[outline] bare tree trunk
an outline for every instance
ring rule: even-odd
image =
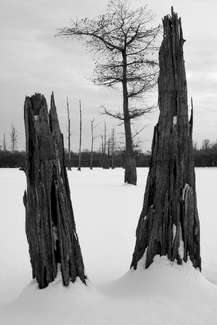
[[[187,86],[183,54],[183,44],[184,42],[181,25],[181,21],[172,9],[172,16],[165,16],[163,20],[164,36],[159,53],[160,74],[158,82],[159,90],[159,102],[160,114],[158,124],[155,126],[152,147],[152,151],[151,164],[149,172],[145,191],[143,207],[139,220],[136,233],[137,238],[131,266],[136,268],[139,260],[143,257],[145,258],[145,267],[148,268],[153,261],[155,255],[167,255],[168,259],[172,261],[177,261],[179,265],[184,261],[191,260],[195,268],[201,269],[200,244],[200,228],[197,208],[195,184],[195,176],[193,158],[192,131],[192,115],[190,121],[188,121]]]
[[[109,169],[109,165],[107,151],[108,146],[107,135],[107,126],[105,121],[104,126],[104,146],[103,144],[104,152],[103,167],[103,169]]]
[[[127,66],[127,56],[125,51],[123,54],[123,84],[122,82],[123,90],[123,106],[124,118],[125,140],[126,151],[125,160],[125,167],[124,182],[129,184],[136,185],[137,183],[137,179],[136,162],[134,156],[133,149],[133,145],[131,127],[131,123],[129,115],[129,102],[127,86],[127,80],[126,76]]]
[[[114,158],[115,142],[115,130],[113,126],[112,130],[111,139],[111,152],[112,150],[111,155],[111,168],[114,169],[115,169],[115,162]]]
[[[6,136],[4,132],[3,137],[3,150],[6,151],[7,151],[7,147]]]
[[[137,183],[137,178],[136,163],[133,151],[133,146],[131,128],[130,119],[126,117],[124,127],[125,125],[125,142],[126,146],[125,159],[125,167],[124,182],[129,184],[136,185]]]
[[[67,116],[68,124],[67,129],[68,135],[67,140],[68,138],[68,170],[71,170],[71,164],[72,166],[71,159],[71,127],[69,111],[69,107],[68,96],[67,98]]]
[[[82,115],[81,104],[81,100],[79,100],[79,104],[80,120],[80,130],[79,145],[79,159],[78,166],[78,170],[81,171],[81,152],[82,136]]]
[[[101,137],[101,156],[102,160],[101,158],[102,162],[102,169],[104,165],[104,158],[105,160],[104,153],[104,138],[102,134]]]
[[[111,164],[110,163],[110,158],[111,144],[111,140],[110,137],[107,141],[107,168],[109,169]]]
[[[92,171],[93,167],[93,147],[94,137],[93,132],[94,128],[93,123],[94,123],[94,119],[92,120],[91,121],[91,149],[90,164],[90,168]]]
[[[94,136],[94,130],[99,124],[99,123],[96,125],[94,125],[94,123],[95,119],[94,118],[91,122],[91,149],[90,164],[90,168],[92,171],[93,167],[93,152],[94,140],[99,136]]]
[[[65,163],[64,154],[63,137],[60,130],[54,99],[54,95],[51,96],[51,108],[49,114],[45,97],[40,94],[36,94],[30,97],[26,97],[24,108],[24,114],[26,138],[26,166],[27,190],[24,195],[24,202],[26,210],[26,231],[32,268],[33,278],[36,278],[40,288],[44,288],[57,277],[58,263],[61,269],[63,286],[68,286],[70,282],[74,282],[78,276],[84,284],[86,281],[84,266],[75,224],[73,211],[70,196],[70,192]]]

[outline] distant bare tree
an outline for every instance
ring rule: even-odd
[[[95,119],[91,120],[91,151],[90,164],[90,168],[92,171],[93,167],[93,152],[94,140],[99,136],[94,136],[94,130],[99,124],[99,123],[96,125],[94,125],[94,123]]]
[[[112,128],[111,137],[109,139],[109,143],[111,158],[111,168],[114,169],[115,167],[114,155],[115,149],[115,129],[114,127]]]
[[[67,123],[68,121],[67,126],[67,130],[68,136],[67,134],[68,144],[68,170],[71,170],[71,134],[72,136],[70,118],[69,104],[68,97],[67,98]]]
[[[211,143],[209,139],[206,139],[202,140],[202,142],[201,149],[205,150],[203,149],[209,149],[211,147]]]
[[[18,142],[18,133],[13,124],[11,126],[10,138],[11,146],[11,151],[14,152],[17,150]]]
[[[3,151],[7,151],[7,147],[6,138],[5,132],[3,135],[3,144],[2,145]]]
[[[105,121],[104,126],[104,141],[103,139],[104,143],[103,148],[104,149],[103,156],[104,156],[103,161],[103,169],[109,169],[109,165],[108,156],[109,147],[107,137],[107,125]]]
[[[104,139],[103,135],[99,136],[101,137],[101,149],[102,163],[102,168],[104,164]]]
[[[79,105],[80,121],[80,129],[79,144],[79,160],[78,167],[78,171],[81,171],[81,157],[82,151],[81,153],[82,137],[82,115],[81,104],[81,100],[79,100]]]
[[[115,155],[115,145],[116,147],[115,139],[115,128],[113,127],[111,131],[111,134],[109,138],[108,137],[107,146],[107,156],[108,160],[110,157],[111,159],[108,163],[109,167],[110,165],[113,170],[115,167],[115,163],[114,159]]]

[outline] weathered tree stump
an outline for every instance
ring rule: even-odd
[[[49,114],[45,97],[40,94],[36,94],[30,97],[26,97],[24,107],[24,113],[26,140],[26,166],[27,190],[24,195],[24,202],[26,210],[26,231],[32,268],[33,278],[36,278],[40,288],[44,288],[57,277],[58,264],[61,265],[62,280],[64,286],[68,286],[70,282],[74,282],[78,276],[84,284],[86,279],[83,261],[75,225],[73,211],[70,196],[70,191],[65,164],[64,153],[63,138],[60,129],[54,99],[54,95],[51,96],[51,108]]]
[[[183,46],[184,42],[181,21],[176,13],[174,13],[172,7],[172,16],[164,16],[163,23],[164,33],[162,42],[159,53],[159,59],[160,71],[158,83],[159,91],[159,106],[160,112],[158,124],[155,126],[152,147],[152,154],[150,167],[145,191],[143,207],[139,220],[136,233],[136,243],[131,266],[136,269],[138,261],[145,255],[146,257],[145,268],[148,268],[153,261],[155,255],[167,255],[169,260],[173,261],[177,260],[178,264],[182,264],[182,261],[187,261],[189,257],[195,268],[201,269],[200,244],[200,229],[197,208],[195,185],[195,176],[193,159],[192,136],[193,112],[191,112],[191,118],[189,122],[188,117],[187,86],[183,54]]]

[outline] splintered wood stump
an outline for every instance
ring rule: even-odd
[[[155,255],[167,255],[171,261],[177,261],[179,265],[184,261],[191,260],[195,268],[201,269],[200,244],[200,229],[197,208],[195,185],[195,176],[193,158],[192,139],[193,111],[189,122],[188,118],[187,86],[183,54],[183,46],[184,42],[181,24],[181,20],[172,10],[172,16],[164,16],[163,23],[164,33],[162,42],[159,53],[159,59],[160,71],[158,83],[159,91],[159,106],[160,112],[158,124],[155,126],[152,147],[152,154],[150,167],[145,191],[143,207],[139,220],[136,232],[136,243],[131,266],[136,269],[138,261],[145,255],[145,268],[148,268],[153,261]]]
[[[73,211],[70,196],[70,192],[66,169],[65,165],[63,139],[60,129],[54,99],[54,95],[51,96],[51,108],[49,114],[45,97],[40,94],[36,94],[30,97],[26,97],[24,107],[24,113],[26,140],[26,166],[27,190],[24,195],[24,202],[26,210],[26,231],[33,274],[33,278],[36,278],[40,288],[44,288],[57,277],[58,265],[61,265],[62,280],[64,286],[68,286],[70,282],[74,282],[78,276],[84,284],[86,279],[83,261],[75,225]]]

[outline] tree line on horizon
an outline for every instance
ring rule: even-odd
[[[90,168],[92,164],[92,168],[104,168],[102,169],[125,168],[125,150],[119,149],[115,149],[113,153],[109,152],[105,153],[100,147],[99,149],[92,152],[88,149],[82,150],[81,155],[81,168]],[[194,163],[195,167],[217,167],[217,140],[212,142],[208,139],[204,139],[200,147],[198,146],[197,142],[194,142],[193,151],[194,159]],[[25,151],[12,150],[5,149],[1,145],[0,150],[0,168],[25,168]],[[138,148],[134,149],[134,155],[136,162],[136,167],[150,167],[151,152],[147,151],[145,152]],[[71,151],[71,168],[78,168],[79,164],[79,152],[75,152]],[[67,167],[69,166],[68,155],[67,149],[65,149],[65,162]]]

